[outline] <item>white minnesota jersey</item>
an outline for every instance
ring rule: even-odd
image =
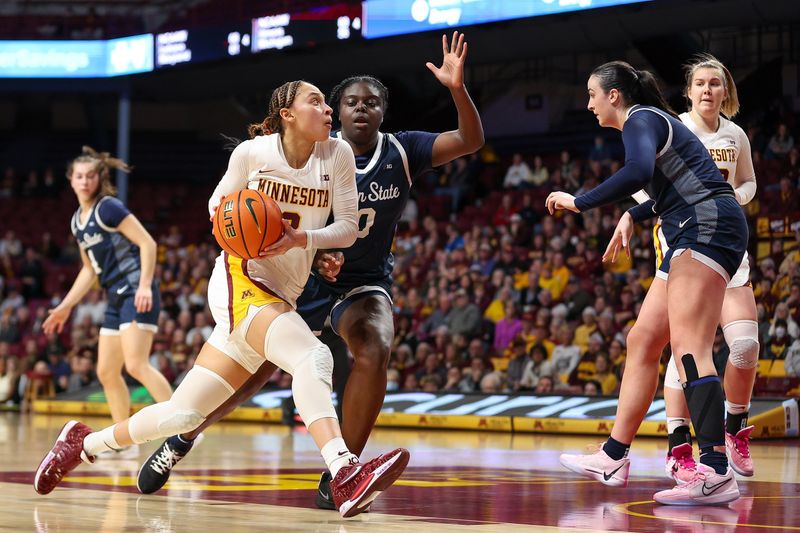
[[[277,202],[285,217],[294,227],[306,230],[309,245],[306,249],[294,248],[282,255],[243,262],[249,278],[266,286],[273,293],[293,306],[303,290],[310,272],[317,247],[348,247],[354,238],[343,244],[331,225],[324,229],[332,212],[335,222],[346,221],[357,233],[357,215],[358,205],[355,175],[355,162],[352,150],[346,142],[335,138],[316,143],[307,164],[301,169],[294,169],[286,162],[279,133],[246,140],[238,145],[231,155],[228,169],[209,200],[209,214],[219,204],[220,198],[235,191],[247,188],[261,190]]]
[[[689,130],[696,135],[707,149],[712,158],[729,184],[735,189],[744,182],[756,180],[753,168],[749,139],[743,129],[731,121],[721,116],[719,118],[720,123],[717,131],[710,133],[701,130],[693,120],[687,111],[678,116]]]

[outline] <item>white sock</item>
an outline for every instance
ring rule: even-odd
[[[95,456],[104,451],[119,451],[121,448],[114,436],[114,429],[116,425],[112,425],[100,431],[91,433],[84,438],[83,447],[87,455],[91,456]]]
[[[742,414],[749,411],[749,404],[746,405],[742,404],[730,403],[732,402],[725,401],[726,409],[727,413],[734,415]]]
[[[340,469],[351,464],[358,461],[358,457],[349,451],[342,437],[336,437],[327,442],[321,449],[321,454],[333,478],[335,478]]]
[[[690,420],[682,417],[667,417],[667,423],[668,433],[671,434],[679,427],[685,426],[689,428]]]

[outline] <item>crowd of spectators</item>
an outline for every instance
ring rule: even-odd
[[[640,226],[630,244],[630,257],[622,255],[615,264],[602,263],[601,256],[624,207],[613,207],[578,215],[564,211],[550,217],[543,208],[543,199],[553,188],[578,193],[592,188],[621,165],[600,136],[580,159],[565,151],[531,158],[515,153],[504,175],[497,171],[500,164],[490,151],[455,161],[420,181],[403,217],[395,240],[394,306],[396,334],[388,369],[388,390],[458,391],[462,393],[528,391],[539,393],[613,395],[618,392],[626,356],[625,340],[654,275],[652,222]],[[41,323],[75,277],[50,292],[46,282],[54,268],[78,268],[79,254],[72,238],[59,242],[48,233],[41,234],[39,242],[22,242],[11,228],[0,237],[0,404],[73,391],[96,383],[95,366],[98,334],[107,301],[98,287],[75,308],[69,327],[61,334],[44,335]],[[762,139],[756,128],[749,128],[759,186],[758,198],[747,208],[753,237],[758,215],[785,216],[791,228],[785,239],[772,239],[765,253],[757,251],[756,238],[751,238],[751,275],[757,301],[762,362],[782,362],[780,373],[800,377],[800,157],[788,128],[782,124],[770,138]],[[179,226],[155,234],[160,245],[156,273],[162,291],[162,311],[150,361],[176,386],[191,366],[214,325],[206,301],[207,284],[218,251],[214,242],[185,243]],[[21,180],[8,168],[0,185],[0,202],[45,196],[57,197],[63,184],[50,170]],[[270,385],[290,386],[290,377],[278,372]],[[728,350],[720,334],[714,351]],[[437,217],[430,207],[436,202],[445,206]],[[494,168],[495,186],[485,183]],[[64,235],[66,228],[52,228],[55,234]],[[662,373],[669,353],[666,349],[662,358]]]

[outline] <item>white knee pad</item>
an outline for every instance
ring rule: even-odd
[[[223,378],[209,369],[196,365],[187,374],[184,379],[168,401],[146,407],[130,418],[128,428],[131,437],[136,444],[192,431],[202,424],[206,417],[229,398],[236,390]]]
[[[664,387],[667,388],[679,390],[683,390],[682,383],[681,384],[679,373],[675,362],[674,353],[670,357],[666,370],[664,381]]]
[[[321,343],[298,314],[294,311],[285,313],[274,319],[268,330],[265,341],[264,350],[267,359],[293,376],[292,387],[295,405],[306,426],[321,418],[337,418],[331,397],[333,362],[333,357],[328,347]]]
[[[757,322],[750,320],[739,320],[727,324],[723,329],[723,334],[730,351],[729,360],[734,367],[742,369],[751,369],[756,367],[758,363],[759,348],[758,333],[758,326]]]

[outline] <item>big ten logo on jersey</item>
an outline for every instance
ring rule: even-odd
[[[236,237],[236,232],[233,220],[232,213],[234,205],[234,200],[229,200],[223,203],[223,225],[226,238],[232,238]]]

